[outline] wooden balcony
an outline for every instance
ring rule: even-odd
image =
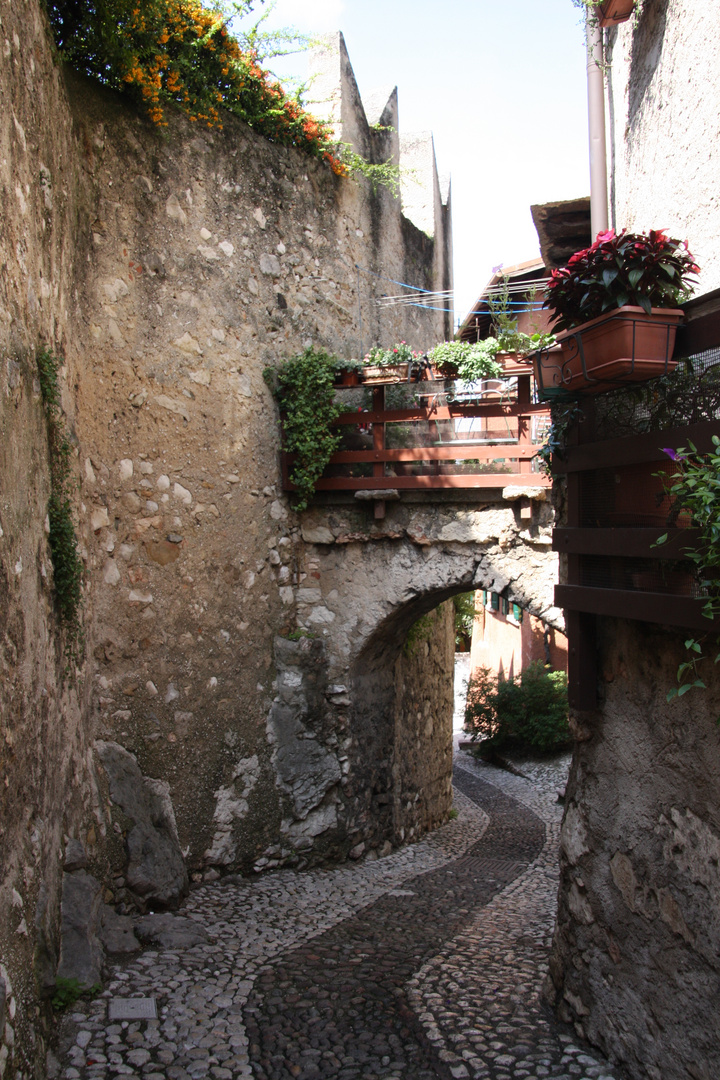
[[[400,407],[391,407],[389,388],[392,383],[394,399],[398,398],[397,379],[368,388],[338,389],[339,398],[356,408],[343,413],[336,423],[343,433],[343,441],[315,488],[320,492],[430,491],[436,489],[495,489],[513,485],[549,486],[551,481],[539,467],[538,452],[550,422],[549,406],[532,401],[531,376],[525,366],[505,372],[505,378],[484,380],[470,387],[450,381],[432,380],[405,385],[407,401]],[[293,491],[289,478],[293,456],[282,453],[283,489]]]

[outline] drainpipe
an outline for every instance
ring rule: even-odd
[[[593,15],[594,9],[589,9],[586,18],[587,81],[588,91],[588,115],[591,201],[591,233],[593,241],[598,233],[608,229],[608,201],[605,122],[604,81],[602,68],[603,44],[602,30],[598,23],[597,17]]]

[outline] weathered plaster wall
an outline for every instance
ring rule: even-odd
[[[717,74],[720,64],[720,13],[716,5],[687,0],[643,0],[637,25],[632,20],[609,32],[609,118],[608,137],[614,183],[611,193],[612,223],[617,227],[643,231],[653,228],[667,229],[671,235],[686,239],[702,270],[698,292],[707,292],[720,286],[720,164],[717,149],[720,138],[720,91]]]
[[[603,696],[597,714],[576,719],[577,743],[569,785],[562,835],[562,875],[559,918],[552,964],[553,993],[563,1019],[572,1020],[614,1060],[624,1063],[631,1076],[663,1080],[710,1080],[720,1074],[720,1055],[717,1038],[717,1003],[720,992],[720,871],[720,733],[716,721],[720,706],[720,688],[694,692],[669,705],[665,699],[684,654],[682,638],[645,624],[607,619],[600,623],[599,654]]]

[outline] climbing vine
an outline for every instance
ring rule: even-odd
[[[222,130],[222,108],[238,116],[260,134],[274,142],[295,147],[328,162],[337,174],[346,175],[348,171],[336,155],[332,128],[305,111],[298,97],[289,96],[272,76],[260,66],[255,49],[243,51],[237,39],[228,31],[226,16],[222,10],[205,8],[199,0],[97,0],[80,4],[73,0],[47,0],[50,20],[61,55],[72,66],[117,91],[132,94],[155,126],[166,127],[168,107],[176,106],[187,114],[191,121]],[[240,14],[253,8],[251,3],[237,5]]]
[[[264,375],[274,394],[282,414],[283,450],[296,456],[290,474],[290,479],[296,489],[295,510],[305,510],[314,492],[315,486],[330,458],[340,445],[341,435],[331,426],[343,410],[335,401],[334,384],[338,361],[324,350],[310,347],[300,354],[284,362],[277,371],[266,369]]]
[[[53,569],[54,587],[57,609],[66,634],[70,655],[78,659],[81,644],[80,614],[84,568],[78,552],[70,494],[72,483],[71,458],[72,450],[67,434],[60,403],[58,372],[62,362],[46,348],[41,348],[37,355],[36,360],[47,429],[51,487],[48,505],[49,539]]]

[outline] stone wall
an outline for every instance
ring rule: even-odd
[[[632,621],[598,619],[598,710],[573,718],[577,741],[563,826],[560,901],[548,992],[562,1015],[627,1069],[629,1076],[654,1080],[709,1080],[720,1072],[714,1006],[720,987],[717,862],[720,845],[719,730],[720,690],[710,661],[706,666],[707,691],[695,690],[668,705],[666,698],[685,655],[683,632]],[[716,9],[687,0],[643,0],[638,19],[609,32],[609,84],[613,225],[636,229],[662,228],[687,240],[702,269],[700,292],[720,287],[720,205],[717,192],[718,88],[718,18]]]
[[[665,700],[684,654],[682,637],[642,623],[604,619],[599,626],[600,705],[597,713],[575,718],[576,744],[562,832],[562,875],[559,916],[552,962],[552,992],[562,1018],[571,1022],[633,1076],[658,1080],[707,1080],[720,1074],[720,1055],[716,1036],[720,967],[719,860],[720,852],[720,733],[716,721],[720,708],[720,691],[716,679],[708,691],[694,691],[669,705]]]
[[[374,299],[388,288],[372,271],[434,290],[448,286],[449,207],[441,207],[427,234],[403,216],[400,198],[333,175],[325,164],[267,142],[230,117],[221,132],[202,131],[175,115],[164,133],[152,129],[127,101],[58,68],[38,2],[0,3],[2,237],[0,412],[0,673],[2,805],[0,907],[0,1076],[43,1069],[46,1015],[35,1011],[38,991],[52,984],[60,957],[60,901],[63,858],[66,890],[62,921],[71,926],[70,896],[82,893],[95,919],[101,900],[129,908],[177,903],[187,888],[187,872],[212,878],[221,869],[263,869],[288,830],[308,819],[316,790],[343,769],[318,742],[316,784],[304,800],[294,786],[292,755],[305,704],[285,729],[272,709],[286,675],[316,682],[306,710],[337,722],[343,694],[324,696],[327,673],[313,650],[327,649],[321,634],[296,672],[282,640],[296,625],[297,590],[304,588],[307,558],[297,519],[279,488],[279,417],[261,373],[312,342],[352,357],[370,344],[404,339],[420,348],[446,336],[445,315],[416,309],[380,309]],[[53,606],[52,571],[45,525],[49,487],[46,434],[35,366],[36,349],[44,342],[63,358],[60,388],[79,492],[75,508],[80,551],[85,565],[84,659],[77,671],[69,661]],[[380,159],[396,134],[370,130],[345,57],[337,90],[350,128],[339,133]],[[346,833],[317,852],[318,859],[346,853]],[[91,968],[97,961],[94,930],[84,941]],[[393,94],[381,117],[397,117]],[[330,743],[339,736],[326,725],[319,734]]]
[[[90,740],[86,680],[67,672],[53,607],[52,568],[47,544],[46,517],[49,492],[48,441],[34,358],[39,342],[67,343],[79,316],[75,283],[83,279],[88,237],[75,235],[76,220],[89,212],[81,181],[83,158],[78,152],[63,81],[47,49],[44,22],[36,3],[2,4],[0,87],[0,243],[2,247],[0,283],[0,1076],[12,1074],[13,1060],[24,1065],[43,1059],[43,1016],[35,1022],[35,992],[54,982],[57,953],[61,859],[64,833],[100,838],[89,777]],[[73,380],[69,373],[63,384],[63,404],[71,411]]]
[[[454,671],[455,639],[454,608],[451,600],[446,602],[412,626],[395,665],[395,741],[393,767],[393,843],[400,843],[414,839],[445,821],[452,804],[452,726],[454,703]]]
[[[720,286],[720,197],[718,193],[716,149],[720,135],[720,91],[716,74],[720,65],[720,39],[716,7],[691,0],[642,0],[637,24],[632,20],[609,32],[608,75],[608,151],[613,181],[611,191],[612,224],[619,229],[647,230],[659,227],[687,241],[702,270],[700,291],[705,293]]]

